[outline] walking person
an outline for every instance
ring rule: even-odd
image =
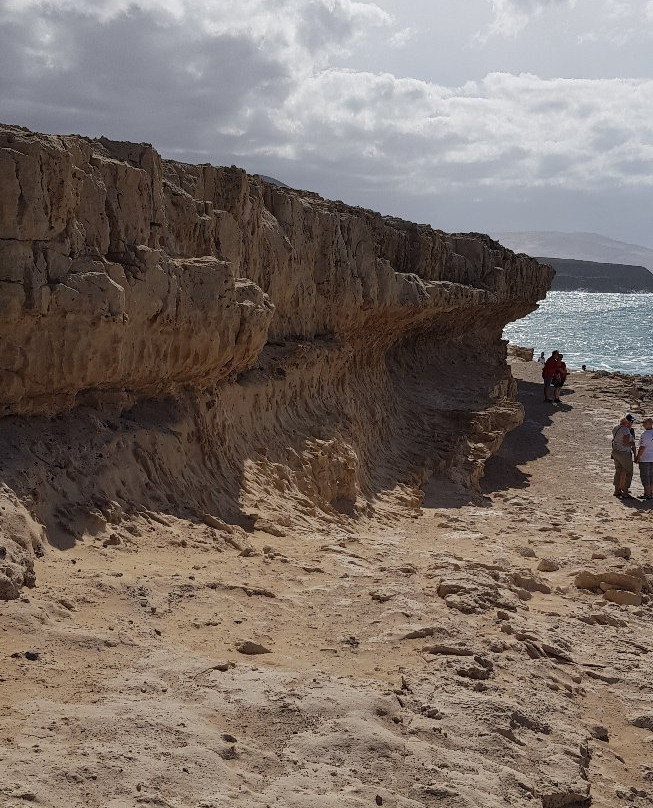
[[[641,498],[645,500],[653,500],[653,417],[646,417],[641,421],[644,429],[640,437],[639,447],[634,461],[639,464],[640,478],[645,492]]]
[[[555,397],[554,378],[559,368],[559,359],[560,355],[559,351],[554,350],[551,355],[546,361],[542,370],[542,376],[544,384],[544,400],[547,402],[553,402]]]
[[[633,457],[635,453],[635,441],[632,429],[635,419],[631,414],[627,414],[613,430],[612,450],[611,455],[615,465],[614,484],[614,496],[624,499],[634,499],[629,490],[633,474]]]

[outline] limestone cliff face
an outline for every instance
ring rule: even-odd
[[[241,524],[246,517],[289,520],[288,512],[336,518],[371,513],[398,482],[413,486],[435,471],[472,485],[482,473],[483,459],[520,418],[500,336],[504,324],[533,310],[551,283],[551,270],[478,234],[452,235],[297,191],[268,185],[238,169],[165,162],[150,145],[39,135],[18,127],[0,126],[0,414],[1,483],[44,525],[49,539],[74,540],[113,514],[140,508],[217,516]]]

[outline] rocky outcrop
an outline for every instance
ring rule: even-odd
[[[3,484],[0,488],[0,498],[3,513],[0,522],[0,600],[7,600],[17,598],[23,586],[34,587],[35,581],[33,555],[43,556],[43,529],[33,518],[11,490]]]
[[[478,481],[486,458],[520,416],[500,334],[506,322],[531,312],[550,284],[551,271],[479,234],[452,235],[265,182],[238,169],[167,162],[149,145],[34,134],[20,127],[0,126],[0,413],[1,480],[45,526],[49,540],[64,544],[107,526],[109,516],[147,509],[209,515],[246,527],[257,519],[273,522],[318,512],[330,520],[382,511],[384,496],[402,484],[406,503],[418,504],[415,486],[435,472],[468,484]]]

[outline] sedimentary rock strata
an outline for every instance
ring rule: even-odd
[[[327,335],[357,354],[381,355],[406,335],[448,340],[470,334],[495,333],[508,318],[523,315],[546,290],[551,274],[523,256],[518,257],[481,235],[453,236],[288,189],[269,186],[235,168],[184,165],[162,160],[151,146],[71,137],[47,137],[10,126],[0,129],[2,193],[0,204],[0,267],[3,351],[0,402],[5,413],[54,413],[73,406],[87,391],[119,391],[138,398],[176,391],[181,385],[207,386],[253,365],[269,342]]]
[[[453,235],[323,199],[313,194],[268,185],[238,169],[164,161],[150,145],[35,134],[19,127],[0,127],[0,390],[2,479],[45,527],[49,538],[64,544],[107,523],[106,509],[129,513],[146,509],[206,514],[241,524],[258,519],[274,524],[294,513],[321,511],[334,518],[370,513],[381,493],[408,484],[407,504],[417,504],[413,488],[434,471],[476,485],[485,460],[520,417],[500,335],[504,323],[531,311],[550,283],[550,271],[478,234]],[[269,488],[282,495],[283,507],[275,505]]]

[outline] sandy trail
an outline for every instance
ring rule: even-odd
[[[216,808],[220,806],[492,806],[518,805],[567,806],[647,806],[653,804],[652,609],[646,593],[640,606],[619,606],[604,599],[600,590],[580,589],[573,584],[579,571],[628,574],[632,579],[651,582],[651,505],[611,497],[610,428],[621,414],[642,409],[617,381],[573,373],[561,407],[543,404],[537,365],[515,362],[526,418],[489,464],[480,502],[436,480],[428,485],[420,515],[399,508],[394,527],[329,528],[228,534],[166,515],[144,515],[106,535],[88,537],[65,552],[51,548],[37,564],[38,587],[16,601],[1,604],[0,735],[0,805],[12,808],[31,802],[45,806]]]

